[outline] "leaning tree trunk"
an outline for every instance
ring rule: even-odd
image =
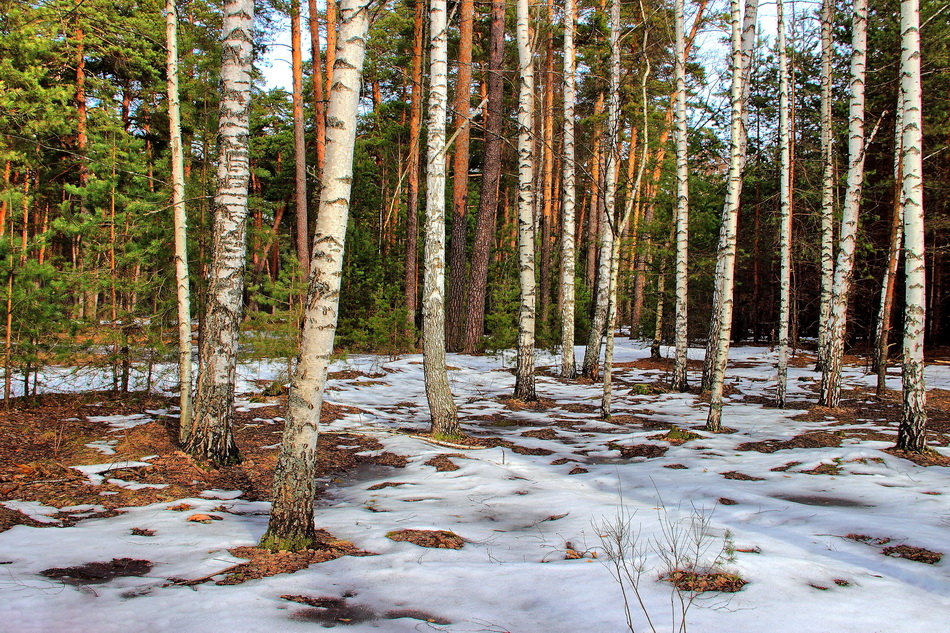
[[[689,183],[686,93],[686,57],[684,6],[686,0],[675,0],[674,6],[676,59],[674,72],[675,78],[675,108],[676,186],[675,232],[675,353],[672,382],[672,388],[678,391],[686,391],[688,387],[688,247],[689,225]]]
[[[786,401],[789,346],[789,338],[791,267],[792,211],[791,150],[789,106],[789,75],[787,55],[784,10],[784,0],[777,0],[777,26],[778,32],[777,43],[779,62],[779,122],[780,144],[780,197],[779,232],[780,254],[780,288],[778,330],[778,348],[776,405],[780,408],[784,408]]]
[[[734,274],[738,212],[741,197],[747,150],[748,95],[752,62],[755,53],[758,0],[745,0],[745,16],[741,20],[741,34],[737,33],[740,26],[739,8],[738,3],[731,3],[733,76],[730,97],[731,106],[739,109],[733,110],[730,135],[730,163],[725,204],[718,245],[714,293],[701,385],[703,391],[712,391],[717,362],[721,363],[723,377],[728,357],[732,321]]]
[[[179,91],[177,33],[177,8],[175,0],[166,0],[165,10],[167,59],[166,63],[170,149],[171,153],[172,197],[174,233],[174,248],[178,329],[178,340],[180,407],[179,442],[185,445],[190,434],[192,421],[192,341],[190,295],[187,249],[187,216],[185,202],[184,156],[181,131]]]
[[[574,43],[576,12],[575,0],[567,0],[564,7],[563,76],[563,182],[561,248],[561,327],[562,377],[572,379],[576,376],[576,365],[574,345],[575,315],[575,265],[576,261],[575,232],[575,207],[576,201],[574,120],[576,99],[576,53]]]
[[[926,389],[924,377],[924,346],[926,301],[925,284],[925,247],[922,166],[922,107],[919,22],[919,0],[901,0],[901,91],[903,95],[902,178],[902,193],[904,224],[905,288],[905,307],[903,353],[903,400],[902,415],[898,433],[897,448],[920,453],[926,450]]]
[[[336,331],[345,240],[353,171],[352,166],[358,116],[359,97],[368,21],[367,0],[340,0],[341,21],[333,88],[329,94],[326,163],[322,178],[320,206],[315,229],[306,309],[302,325],[300,356],[291,384],[286,422],[274,478],[274,500],[268,528],[260,545],[269,549],[297,551],[311,546],[315,538],[313,511],[317,471],[317,446],[325,383]]]
[[[745,90],[747,62],[741,27],[739,0],[731,0],[731,36],[732,58],[730,156],[727,191],[722,217],[722,223],[718,248],[713,305],[712,325],[710,329],[705,364],[710,369],[705,373],[709,376],[710,407],[706,425],[708,431],[717,432],[721,431],[721,414],[723,403],[723,387],[731,335],[738,213],[742,184],[746,144]],[[755,7],[755,0],[747,4],[746,22],[749,22],[749,5]]]
[[[877,376],[876,395],[883,396],[886,390],[886,378],[889,355],[889,340],[891,324],[891,316],[903,234],[902,175],[903,170],[902,149],[903,123],[903,93],[899,89],[895,126],[895,144],[893,164],[894,182],[894,197],[887,263],[885,267],[875,335],[874,361],[871,365]]]
[[[447,80],[447,17],[446,0],[430,0],[430,86],[428,104],[426,211],[424,235],[423,348],[425,387],[431,415],[431,430],[434,435],[453,437],[461,435],[456,408],[449,385],[445,357],[445,179]]]
[[[484,149],[484,165],[478,214],[477,215],[471,267],[468,308],[463,351],[467,353],[474,353],[480,345],[484,329],[485,305],[487,290],[488,266],[492,240],[495,232],[504,145],[504,75],[505,0],[491,0],[491,15],[489,59],[487,86],[488,97]]]
[[[842,213],[837,260],[835,267],[825,354],[823,360],[819,404],[829,407],[838,407],[840,400],[840,385],[848,303],[854,260],[864,171],[865,149],[865,83],[867,52],[867,23],[868,13],[867,0],[853,0],[852,53],[850,75],[849,125],[849,167],[847,177],[847,188]]]
[[[828,329],[831,319],[831,300],[834,272],[834,204],[835,200],[834,141],[832,110],[832,68],[834,55],[832,38],[833,34],[835,4],[834,0],[823,0],[821,12],[821,146],[823,170],[822,177],[820,214],[821,220],[820,256],[821,272],[821,287],[818,331],[817,370],[821,371],[824,364],[824,356],[827,350]]]
[[[514,397],[525,402],[537,400],[534,369],[536,312],[536,293],[533,207],[534,153],[532,136],[534,101],[534,75],[530,35],[530,21],[528,0],[516,0],[517,13],[516,34],[519,64],[518,137],[518,234],[520,301],[516,379]]]
[[[214,242],[202,329],[193,430],[186,448],[192,456],[217,466],[238,462],[239,454],[232,435],[233,403],[239,332],[242,312],[246,253],[246,224],[249,177],[249,123],[252,77],[254,0],[226,0],[224,4],[223,47],[220,88],[221,100],[219,119],[219,157],[214,205]]]

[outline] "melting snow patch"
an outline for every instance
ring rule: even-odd
[[[110,455],[115,454],[115,447],[119,440],[97,440],[84,445],[87,447],[92,448],[105,455]]]
[[[153,418],[147,415],[141,414],[136,414],[132,415],[89,416],[86,418],[91,422],[99,422],[104,423],[112,427],[113,431],[126,430],[144,424],[151,422]]]
[[[149,466],[149,463],[142,461],[122,461],[100,464],[74,466],[73,468],[85,474],[92,484],[99,485],[103,482],[104,478],[101,474],[109,471],[130,468]]]
[[[59,513],[59,509],[36,502],[32,501],[6,501],[1,504],[11,510],[17,511],[40,523],[59,523],[59,520],[48,515]]]

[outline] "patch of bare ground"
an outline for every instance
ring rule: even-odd
[[[662,358],[658,359],[650,358],[637,359],[639,360],[617,363],[613,364],[615,369],[630,369],[653,370],[672,372],[673,369],[674,359],[670,358]],[[687,368],[693,370],[702,370],[703,366],[703,362],[698,360],[691,359],[687,361]]]
[[[571,475],[584,474],[589,472],[588,469],[578,466],[571,469],[568,474]]]
[[[712,592],[721,592],[732,593],[740,591],[748,582],[737,575],[723,572],[703,572],[676,570],[663,575],[661,579],[671,583],[679,590],[693,593]]]
[[[804,474],[815,475],[823,475],[836,476],[841,474],[842,470],[839,465],[832,463],[822,463],[811,469],[799,471]]]
[[[763,481],[764,478],[752,476],[747,474],[736,471],[727,471],[729,472],[720,473],[724,478],[732,480],[753,481]]]
[[[518,445],[508,440],[496,437],[481,437],[480,440],[486,445],[493,447],[503,447],[508,449],[517,454],[526,455],[544,456],[553,454],[554,451],[543,448],[532,448]]]
[[[449,472],[459,470],[459,466],[453,462],[450,458],[461,458],[465,460],[466,456],[459,453],[446,453],[444,454],[437,455],[423,463],[425,465],[434,467],[438,472]]]
[[[565,411],[573,413],[581,413],[598,414],[601,408],[597,405],[571,402],[569,403],[559,403],[557,407]]]
[[[549,398],[540,398],[536,401],[528,402],[523,401],[513,398],[501,398],[497,401],[513,411],[544,411],[559,406],[556,402]]]
[[[617,426],[632,427],[637,427],[644,430],[670,430],[674,426],[672,424],[656,421],[640,415],[624,414],[611,415],[613,416],[603,421]]]
[[[386,534],[387,538],[394,541],[401,542],[408,542],[419,546],[428,548],[451,549],[460,549],[465,545],[465,540],[460,536],[450,531],[444,530],[434,530],[404,529],[402,530],[392,531]]]
[[[257,547],[247,546],[230,549],[230,553],[239,558],[249,559],[244,563],[240,563],[199,579],[179,581],[175,584],[194,585],[209,581],[218,576],[225,576],[215,583],[219,585],[231,585],[284,573],[292,573],[316,564],[333,560],[345,556],[370,556],[375,554],[360,549],[350,542],[337,539],[324,530],[317,530],[317,542],[312,548],[296,552],[282,551],[275,552]]]
[[[768,440],[742,443],[737,446],[735,450],[744,451],[754,451],[762,453],[772,453],[783,450],[795,449],[839,447],[843,437],[836,433],[830,433],[823,431],[816,431],[802,434],[786,440]]]
[[[909,460],[920,466],[937,466],[950,467],[950,457],[929,449],[921,453],[899,450],[895,448],[891,448],[883,450],[888,454]]]
[[[104,423],[89,421],[88,416],[128,415],[173,405],[173,399],[143,394],[90,393],[46,395],[34,400],[18,400],[13,408],[0,411],[0,501],[13,500],[33,501],[56,507],[90,504],[103,506],[105,511],[79,517],[65,512],[54,517],[62,521],[40,525],[63,526],[88,518],[114,515],[119,508],[197,496],[206,489],[242,490],[244,499],[255,500],[269,499],[277,451],[267,447],[280,443],[283,422],[265,423],[254,419],[281,414],[283,407],[267,407],[236,413],[234,435],[243,459],[240,464],[216,470],[206,468],[178,449],[176,420],[164,417],[120,432]],[[368,463],[400,467],[407,463],[405,457],[382,451],[383,446],[371,437],[350,433],[325,433],[320,435],[317,476],[324,477]],[[141,459],[144,455],[157,455],[144,467],[109,471],[102,485],[94,485],[73,466]],[[39,525],[20,513],[0,510],[0,531],[17,524]],[[321,421],[326,424],[358,409],[325,403],[321,412]],[[105,455],[85,445],[96,440],[116,440],[113,454]],[[133,490],[123,487],[120,480],[166,486]]]
[[[686,465],[678,463],[671,463],[673,464],[668,464],[664,465],[664,468],[681,470],[679,469],[689,469]]]
[[[881,551],[885,556],[896,557],[932,565],[939,563],[942,558],[943,554],[939,552],[932,551],[924,548],[907,545],[887,546]]]
[[[366,489],[370,491],[374,491],[392,487],[397,487],[405,485],[411,485],[407,482],[390,481],[388,482],[384,482],[372,485]]]
[[[350,380],[359,378],[374,379],[385,377],[386,373],[371,373],[355,370],[341,370],[343,371],[329,372],[327,378],[331,380]]]
[[[740,395],[741,393],[734,385],[728,382],[725,382],[723,388],[723,398]],[[696,401],[697,403],[710,404],[710,394],[708,391],[698,393]]]
[[[673,426],[667,433],[659,434],[647,437],[648,439],[668,442],[673,445],[680,445],[692,440],[702,437],[698,434],[688,430]]]
[[[720,497],[717,502],[722,505],[736,505],[739,503],[738,502],[732,499],[724,497]]]
[[[647,459],[651,459],[661,457],[669,450],[668,447],[652,444],[622,445],[616,442],[609,442],[608,448],[619,451],[622,457],[626,459],[630,458],[643,457]]]
[[[526,437],[538,439],[551,440],[555,440],[560,438],[560,436],[554,429],[548,428],[543,428],[541,429],[534,429],[526,431],[520,434],[522,437]]]
[[[844,538],[858,542],[874,545],[885,545],[891,542],[890,538],[882,537],[874,537],[867,535],[855,533],[848,533]]]
[[[101,584],[118,577],[143,576],[149,573],[152,568],[152,563],[148,560],[125,558],[120,558],[105,562],[91,562],[76,566],[63,568],[51,568],[39,572],[45,577],[59,579],[68,584],[79,585]]]

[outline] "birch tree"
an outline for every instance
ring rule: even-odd
[[[923,206],[922,131],[922,103],[919,23],[920,19],[919,0],[901,0],[900,10],[901,48],[901,92],[903,96],[902,111],[902,184],[901,197],[903,209],[905,273],[905,305],[903,351],[903,405],[897,443],[899,449],[921,453],[926,450],[926,389],[924,377],[924,347],[926,296],[924,213]]]
[[[687,373],[688,361],[688,250],[689,224],[689,170],[687,156],[688,148],[686,98],[686,75],[685,66],[687,60],[685,34],[684,0],[674,0],[675,68],[674,122],[676,162],[675,253],[675,351],[672,386],[676,391],[686,391],[688,387]]]
[[[852,53],[850,68],[849,130],[849,162],[846,193],[842,211],[837,258],[835,266],[825,353],[822,362],[822,371],[819,404],[833,408],[839,406],[840,394],[841,366],[844,349],[848,301],[852,276],[864,172],[865,148],[865,83],[867,52],[867,27],[868,9],[866,0],[853,0]]]
[[[576,186],[575,173],[575,129],[576,81],[576,53],[574,43],[576,12],[575,0],[566,0],[563,19],[564,36],[563,45],[563,176],[561,266],[561,348],[562,356],[561,376],[572,380],[576,375],[574,341],[575,319],[575,268],[576,258],[575,235],[575,222]]]
[[[214,200],[213,249],[200,349],[193,430],[185,447],[190,454],[215,466],[231,465],[240,459],[232,433],[233,401],[240,322],[243,309],[244,276],[246,253],[246,225],[249,179],[249,118],[251,102],[254,0],[225,0],[223,8],[223,48],[220,85],[221,102],[219,115],[217,184]]]
[[[457,417],[457,410],[450,389],[445,359],[445,172],[447,85],[447,13],[446,0],[430,0],[430,83],[428,103],[426,210],[424,234],[423,325],[423,351],[425,386],[431,417],[431,430],[434,435],[453,437],[461,435]]]
[[[789,341],[792,219],[791,149],[789,105],[789,75],[786,42],[786,30],[784,14],[784,0],[777,0],[777,42],[779,65],[779,78],[780,196],[779,230],[780,262],[780,288],[778,326],[778,348],[776,404],[779,408],[784,408],[786,401]]]
[[[820,138],[823,170],[822,174],[820,215],[821,221],[820,254],[821,276],[817,362],[817,369],[822,370],[824,356],[827,350],[828,330],[831,319],[830,312],[834,270],[834,217],[835,185],[834,140],[832,112],[832,92],[834,51],[832,42],[834,21],[835,4],[834,0],[822,0],[821,17],[821,125]]]
[[[525,402],[536,401],[534,364],[536,315],[535,237],[533,214],[534,149],[532,136],[534,103],[534,74],[530,33],[529,0],[516,0],[516,36],[519,62],[518,137],[518,234],[520,301],[516,379],[514,397]]]
[[[325,169],[322,175],[320,205],[314,233],[313,250],[305,314],[302,325],[300,355],[290,387],[287,418],[274,477],[274,500],[267,530],[260,545],[273,550],[298,550],[307,548],[314,542],[315,534],[313,514],[316,479],[318,434],[325,384],[337,326],[340,286],[353,171],[353,155],[358,118],[358,108],[368,23],[368,0],[340,0],[341,23],[335,59],[334,82],[329,98]]]
[[[192,421],[192,340],[190,295],[187,248],[187,216],[185,202],[184,156],[182,142],[179,91],[177,32],[177,8],[175,0],[166,0],[165,9],[166,31],[166,60],[169,136],[171,157],[172,195],[178,329],[179,383],[180,396],[179,441],[183,444],[188,440]]]
[[[732,77],[730,93],[731,114],[730,137],[730,159],[726,198],[723,211],[716,266],[712,321],[704,366],[704,382],[707,375],[710,393],[710,407],[705,429],[714,432],[721,431],[721,415],[725,372],[731,336],[738,214],[746,152],[746,102],[748,77],[746,71],[750,68],[755,29],[755,14],[758,0],[747,0],[744,29],[738,0],[731,0],[730,7],[732,65]]]

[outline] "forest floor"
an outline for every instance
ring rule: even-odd
[[[445,446],[429,441],[421,357],[354,356],[334,363],[323,415],[317,519],[322,543],[309,552],[269,554],[253,547],[266,527],[272,471],[281,434],[285,395],[265,396],[286,377],[284,363],[260,361],[241,364],[236,435],[244,462],[220,471],[203,470],[175,448],[174,398],[167,392],[121,396],[103,391],[105,374],[52,367],[41,374],[44,395],[0,412],[0,629],[13,632],[206,631],[302,631],[334,626],[344,630],[557,633],[626,631],[624,600],[613,571],[636,578],[641,601],[626,587],[635,630],[673,630],[686,600],[688,630],[705,632],[884,633],[946,630],[950,610],[950,365],[936,360],[927,370],[932,454],[913,460],[892,450],[900,411],[899,374],[891,373],[886,398],[874,397],[873,380],[857,357],[847,368],[842,408],[816,407],[818,377],[809,354],[798,354],[790,370],[788,409],[772,408],[774,352],[758,346],[732,350],[722,435],[704,432],[706,406],[699,395],[668,392],[669,361],[652,361],[642,343],[618,338],[614,416],[608,421],[599,418],[600,385],[561,380],[550,367],[538,376],[539,404],[511,401],[513,356],[449,356],[450,378],[470,445]],[[610,554],[620,542],[632,566],[616,568]],[[698,363],[691,363],[691,381],[698,382]]]

